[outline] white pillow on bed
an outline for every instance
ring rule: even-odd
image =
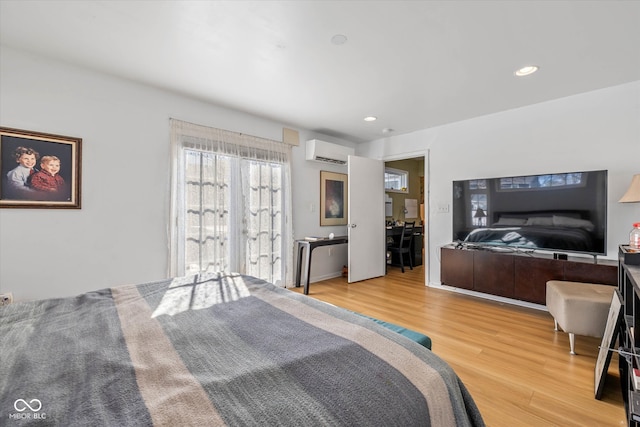
[[[582,228],[589,232],[593,231],[595,227],[593,223],[587,220],[580,219],[554,215],[552,219],[553,219],[553,225],[555,226],[571,228]]]
[[[527,220],[524,218],[517,218],[501,217],[498,221],[492,225],[499,226],[518,226],[525,225],[525,224]]]
[[[551,217],[532,217],[527,220],[526,225],[529,226],[552,226],[554,225],[553,218]]]

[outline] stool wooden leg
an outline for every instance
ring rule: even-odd
[[[576,355],[575,350],[575,334],[571,333],[569,333],[570,347],[570,354],[572,355]]]

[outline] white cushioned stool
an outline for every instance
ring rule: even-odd
[[[558,330],[558,325],[569,334],[570,344],[570,354],[575,355],[575,334],[585,336],[602,337],[605,329],[612,297],[616,287],[608,285],[553,280],[546,283],[546,305],[549,312],[554,318],[555,330]]]

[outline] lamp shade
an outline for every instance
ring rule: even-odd
[[[619,201],[619,202],[623,203],[627,203],[640,202],[640,173],[633,176],[630,186],[627,191]]]
[[[478,207],[474,215],[475,218],[481,218],[486,217],[486,214],[482,208]]]

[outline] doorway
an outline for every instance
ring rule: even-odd
[[[428,233],[428,181],[427,177],[428,161],[428,152],[419,152],[384,158],[385,174],[385,219],[387,227],[401,226],[405,221],[415,222],[417,226],[422,226],[420,237],[414,242],[418,252],[414,254],[414,259],[418,260],[417,265],[423,264],[425,287],[428,283],[427,268],[429,264]]]

